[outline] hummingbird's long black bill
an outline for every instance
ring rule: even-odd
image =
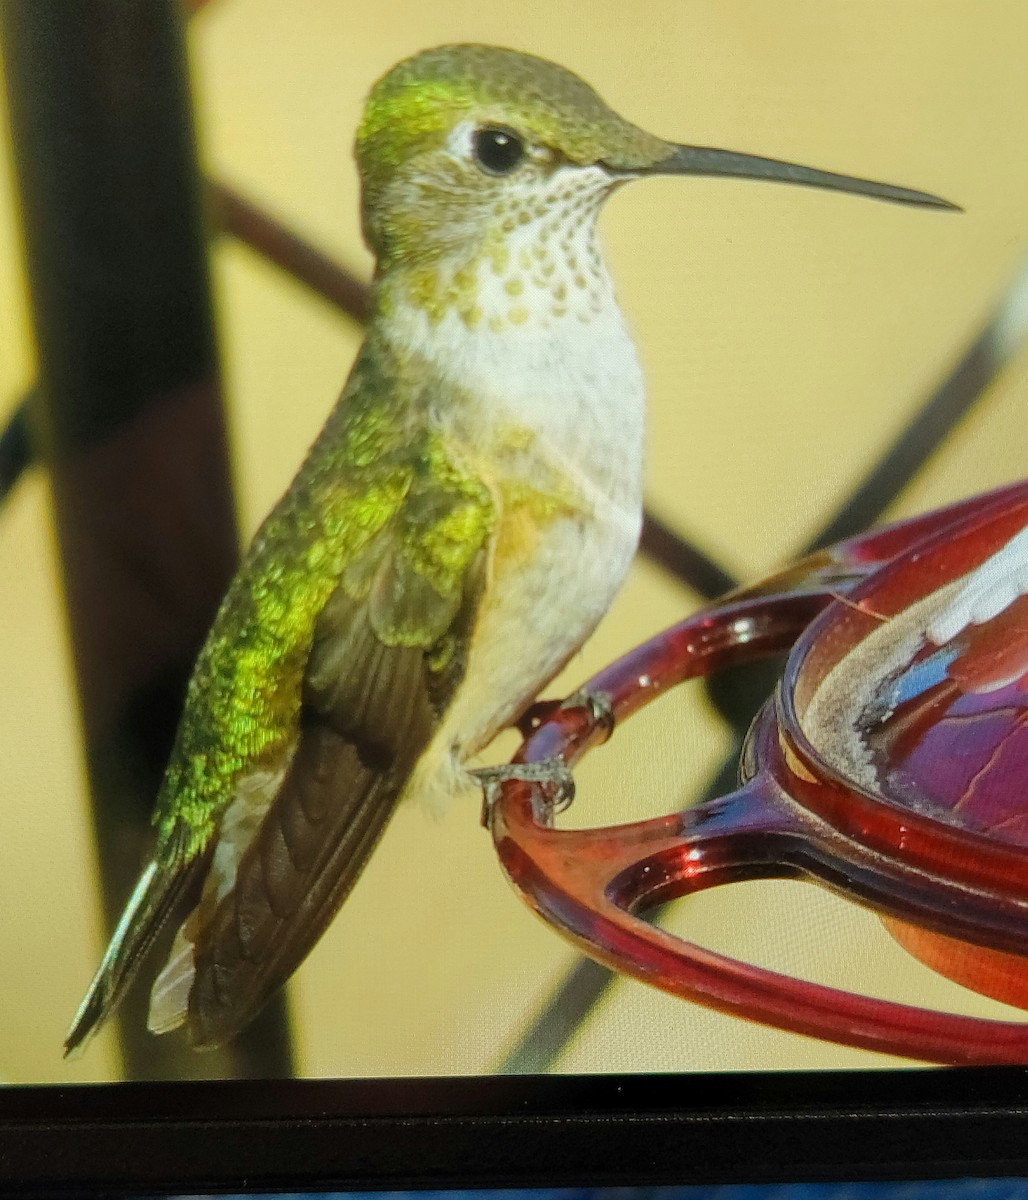
[[[710,147],[680,145],[669,156],[650,165],[632,170],[632,175],[667,175],[690,174],[704,176],[735,177],[774,181],[797,185],[852,193],[898,203],[961,211],[959,206],[932,194],[893,185],[820,170],[793,163]]]

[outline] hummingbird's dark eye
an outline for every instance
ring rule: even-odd
[[[513,171],[523,159],[526,153],[524,144],[517,134],[506,128],[492,126],[479,129],[474,132],[472,142],[474,156],[478,165],[489,174],[498,175],[506,175]]]

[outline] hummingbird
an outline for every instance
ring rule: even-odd
[[[955,208],[931,194],[742,153],[668,142],[622,119],[579,77],[552,62],[508,49],[465,44],[426,50],[398,64],[372,87],[356,139],[364,238],[375,257],[371,322],[342,394],[289,489],[260,527],[222,604],[191,676],[177,737],[155,805],[155,846],[66,1039],[66,1053],[79,1047],[113,1011],[164,923],[179,922],[170,953],[152,988],[148,1025],[158,1035],[182,1026],[197,1049],[222,1044],[248,1023],[308,954],[353,887],[399,801],[409,797],[440,803],[498,776],[468,766],[499,731],[513,723],[580,648],[608,608],[631,564],[641,530],[644,390],[640,366],[598,244],[595,224],[604,199],[627,182],[662,175],[746,177],[848,192],[905,204]]]

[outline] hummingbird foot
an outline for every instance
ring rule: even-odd
[[[482,825],[487,828],[491,827],[492,814],[502,785],[513,780],[541,785],[533,794],[533,809],[536,820],[541,824],[551,826],[555,815],[567,809],[575,797],[575,782],[571,771],[562,758],[554,756],[537,762],[505,764],[500,766],[479,768],[471,772],[483,788]]]
[[[611,699],[607,693],[582,687],[563,700],[552,699],[536,701],[525,710],[516,722],[516,728],[527,739],[543,724],[559,712],[581,708],[587,710],[592,724],[603,729],[606,741],[614,731],[616,720]]]
[[[609,694],[584,687],[579,689],[567,697],[560,705],[561,710],[583,708],[587,710],[593,725],[604,729],[605,739],[609,739],[615,729],[616,721],[612,700]]]

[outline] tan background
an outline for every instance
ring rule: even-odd
[[[670,138],[768,154],[935,191],[965,205],[960,217],[750,182],[651,181],[620,193],[603,219],[608,256],[639,343],[651,391],[649,493],[654,507],[748,578],[775,566],[820,525],[953,363],[1015,271],[1028,243],[1028,7],[1020,0],[645,0],[552,0],[349,3],[339,0],[220,0],[193,21],[190,38],[204,156],[213,169],[364,273],[370,264],[359,240],[351,138],[368,85],[398,58],[441,41],[480,40],[531,50],[573,67],[628,117]],[[303,1072],[319,1076],[489,1071],[574,956],[508,892],[473,810],[454,810],[438,822],[413,808],[400,814],[355,895],[291,986]],[[117,1067],[109,1037],[71,1066],[58,1056],[62,1035],[102,948],[63,619],[57,598],[44,480],[31,477],[0,515],[0,808],[0,1079],[29,1082],[108,1078]],[[214,259],[238,486],[247,534],[282,490],[336,395],[358,342],[337,316],[237,246],[219,244]],[[753,884],[699,898],[675,926],[727,951],[835,984],[982,1014],[1008,1011],[937,979],[893,946],[873,917],[799,884]],[[575,1071],[883,1065],[893,1061],[747,1025],[622,982],[558,1064]],[[670,697],[582,768],[578,820],[610,820],[680,804],[710,773],[726,743],[699,692]],[[902,503],[912,512],[1024,473],[1028,351],[1022,352]],[[563,690],[695,606],[697,599],[640,564],[612,613],[558,689]],[[0,157],[0,407],[13,404],[33,374],[8,170]]]

